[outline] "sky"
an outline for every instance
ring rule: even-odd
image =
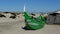
[[[24,4],[26,5],[26,11],[29,12],[33,12],[37,13],[42,12],[50,12],[58,10],[60,10],[60,0],[0,0],[0,11],[12,11],[23,12]]]

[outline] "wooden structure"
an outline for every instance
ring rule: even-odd
[[[60,13],[56,12],[52,13],[50,13],[47,18],[47,24],[60,24]]]

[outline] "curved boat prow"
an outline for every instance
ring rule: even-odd
[[[37,19],[41,20],[39,21],[35,20],[35,19],[30,17],[25,10],[25,5],[24,8],[24,15],[26,22],[26,26],[25,26],[27,29],[36,30],[43,28],[43,27],[45,23],[44,18],[41,16],[40,15]]]

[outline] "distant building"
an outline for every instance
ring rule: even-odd
[[[47,19],[47,24],[60,24],[60,10],[54,12],[53,13],[49,13]]]

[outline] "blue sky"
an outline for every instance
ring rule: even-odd
[[[26,4],[26,11],[29,12],[51,12],[56,10],[60,10],[60,0],[0,0],[0,11],[23,11],[24,4]]]

